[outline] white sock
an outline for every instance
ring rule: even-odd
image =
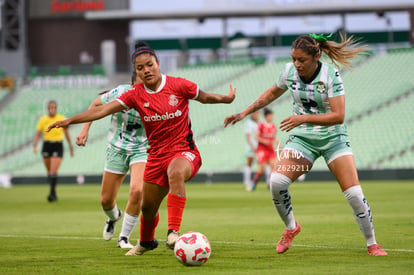
[[[117,204],[115,204],[114,208],[109,210],[107,210],[103,209],[104,213],[108,216],[110,220],[114,221],[118,219],[119,217],[119,210],[117,206]]]
[[[371,211],[368,203],[364,196],[360,185],[356,185],[349,188],[343,192],[344,197],[346,198],[349,204],[352,208],[357,222],[364,237],[368,246],[372,245],[377,243],[376,242],[374,228],[372,221]]]
[[[268,183],[270,182],[270,178],[272,171],[272,167],[268,165],[265,168],[265,178],[266,176],[265,182]]]
[[[291,182],[289,178],[282,174],[278,173],[272,173],[270,177],[270,190],[275,208],[281,218],[285,224],[285,225],[288,230],[292,230],[296,228],[296,222],[293,213],[293,209],[291,203],[291,198],[289,193],[288,188]]]
[[[250,167],[246,165],[245,167],[244,165],[243,172],[243,182],[245,187],[251,187],[251,167]]]
[[[129,239],[132,232],[136,226],[138,222],[138,216],[134,216],[129,214],[125,212],[125,214],[123,220],[121,231],[119,237],[126,237]]]

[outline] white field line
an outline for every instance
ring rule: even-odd
[[[94,237],[72,236],[68,236],[36,235],[0,234],[0,238],[17,238],[40,239],[56,239],[79,240],[102,240],[102,237]],[[235,245],[261,246],[274,246],[274,243],[254,242],[240,242],[218,241],[211,241],[211,243]],[[334,246],[307,245],[303,244],[294,244],[291,246],[319,249],[331,249],[354,250],[364,250],[367,248],[350,248]],[[383,249],[387,251],[404,252],[414,253],[414,249]],[[166,240],[158,239],[159,241],[163,242]]]

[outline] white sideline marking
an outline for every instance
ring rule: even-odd
[[[72,236],[57,236],[37,235],[23,235],[5,234],[0,234],[0,238],[23,238],[42,239],[61,239],[86,240],[103,240],[103,238],[96,237],[92,237]]]
[[[21,238],[44,239],[57,239],[80,240],[103,240],[102,237],[94,237],[72,236],[59,236],[37,235],[24,235],[4,234],[0,234],[0,238]],[[328,249],[333,249],[356,250],[364,250],[367,248],[348,248],[333,246],[325,246],[311,245],[297,244],[293,244],[292,246],[309,248]],[[274,246],[274,243],[245,242],[240,242],[218,241],[212,241],[212,243],[225,244],[243,245],[266,246]],[[387,251],[404,252],[414,253],[414,249],[383,249]],[[161,239],[157,239],[161,242],[163,242],[166,240]]]

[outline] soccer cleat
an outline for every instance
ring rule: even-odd
[[[180,237],[180,233],[178,231],[170,229],[167,233],[166,248],[169,249],[174,250],[174,247],[176,242],[179,238]]]
[[[57,196],[54,194],[49,194],[51,195],[48,195],[47,199],[50,203],[51,202],[57,201]]]
[[[253,191],[251,186],[246,186],[245,189],[245,191],[249,192]]]
[[[379,256],[383,256],[388,255],[387,252],[386,252],[381,248],[383,247],[377,244],[373,244],[375,245],[368,246],[368,255]]]
[[[277,253],[283,253],[287,251],[291,246],[294,238],[301,230],[301,228],[300,224],[296,222],[296,228],[292,230],[290,230],[286,229],[282,235],[282,237],[278,243],[276,249]]]
[[[153,241],[139,241],[138,244],[128,251],[125,255],[130,256],[141,255],[148,251],[150,251],[156,249],[158,246],[158,242],[155,238]]]
[[[124,249],[130,249],[134,247],[129,241],[127,237],[122,236],[122,237],[119,238],[117,244],[118,247]]]
[[[257,186],[257,183],[253,182],[255,183],[252,184],[251,191],[255,191]]]
[[[107,240],[111,240],[114,234],[115,228],[116,223],[121,219],[122,214],[121,210],[117,210],[119,211],[119,214],[118,219],[113,221],[109,219],[106,222],[103,232],[103,239],[109,241]]]

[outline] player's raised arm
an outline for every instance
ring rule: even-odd
[[[195,99],[201,103],[206,104],[224,103],[228,104],[233,102],[235,98],[236,94],[236,88],[233,88],[231,83],[229,86],[229,91],[227,95],[216,94],[212,93],[207,93],[200,90],[199,93],[198,97]]]
[[[90,109],[84,112],[62,121],[58,121],[48,126],[47,132],[53,128],[66,127],[72,124],[76,124],[85,122],[94,121],[102,118],[108,115],[124,110],[126,108],[117,101],[114,101],[107,104]]]
[[[262,95],[243,111],[239,113],[226,117],[224,121],[224,127],[226,127],[230,124],[234,124],[241,120],[245,117],[254,112],[266,106],[281,96],[286,90],[282,89],[275,85],[273,85],[273,86],[266,90]]]
[[[76,138],[76,144],[79,146],[85,146],[88,139],[90,126],[91,126],[92,122],[85,122],[83,126],[81,131],[77,137]],[[102,105],[101,98],[100,96],[93,101],[89,107],[89,109],[95,108]]]

